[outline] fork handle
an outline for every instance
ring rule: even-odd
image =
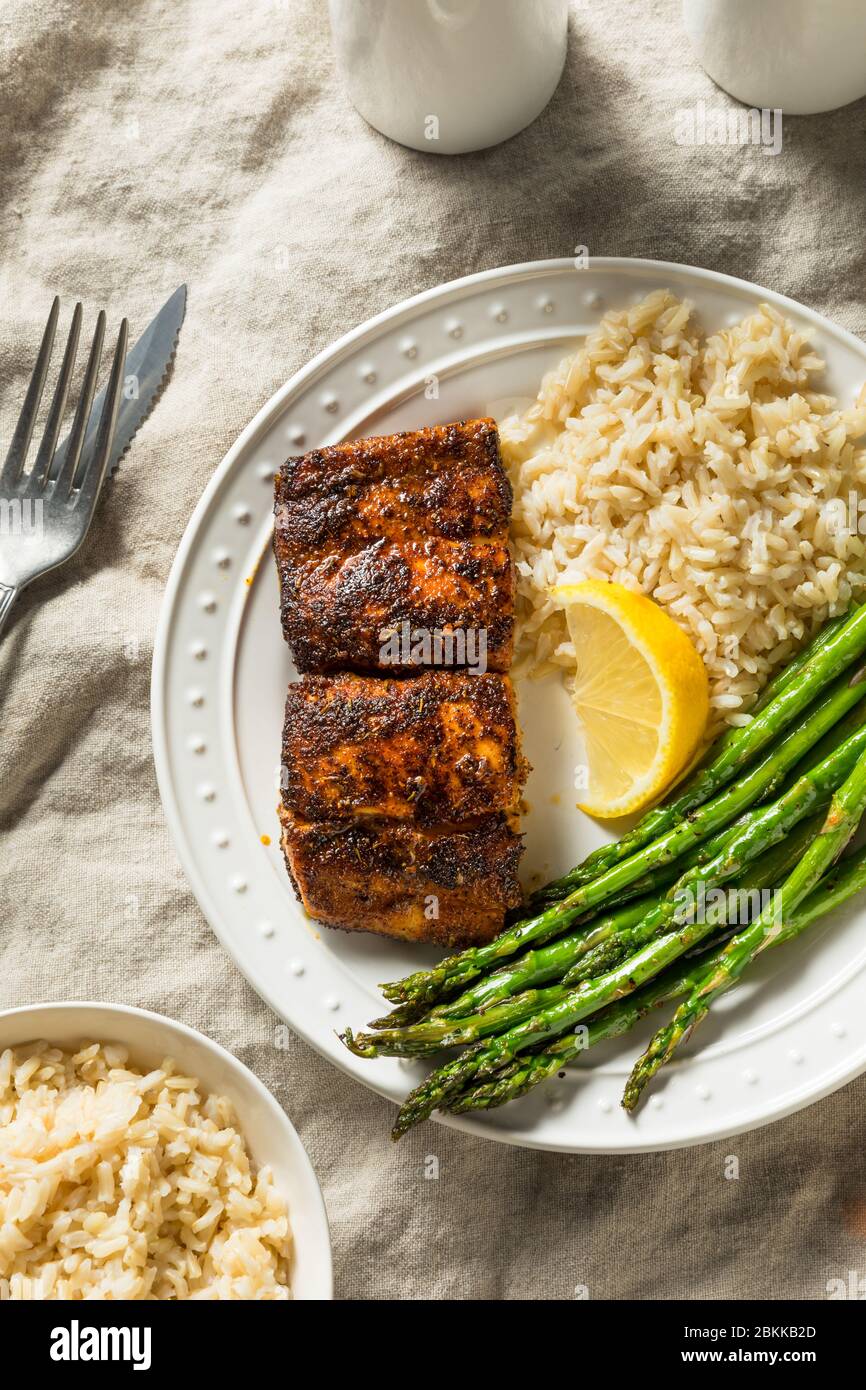
[[[0,584],[0,634],[13,604],[18,595],[18,589],[10,587]]]

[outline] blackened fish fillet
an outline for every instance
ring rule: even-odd
[[[522,901],[517,872],[522,843],[504,816],[488,816],[479,821],[426,829],[398,820],[306,822],[281,805],[282,845],[291,879],[308,914],[328,926],[432,943],[451,950],[491,940],[502,928],[506,911]]]
[[[507,672],[513,651],[514,583],[507,537],[512,493],[501,462],[495,422],[482,419],[340,444],[287,460],[276,479],[274,546],[280,582],[282,627],[299,671],[382,670],[395,675],[417,670],[417,663],[381,655],[388,634],[406,623],[411,631],[484,631],[487,669]]]
[[[437,822],[460,821],[499,812],[516,815],[526,767],[521,753],[513,690],[508,676],[436,671],[401,681],[349,674],[306,677],[288,687],[283,740],[281,790],[285,806],[308,821],[377,816],[431,825]]]

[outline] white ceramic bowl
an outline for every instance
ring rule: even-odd
[[[170,1055],[183,1070],[199,1078],[207,1091],[227,1096],[235,1108],[240,1130],[257,1165],[270,1164],[277,1187],[287,1198],[294,1243],[292,1278],[293,1298],[303,1300],[330,1300],[333,1292],[331,1252],[326,1210],[315,1173],[296,1131],[277,1101],[257,1077],[233,1055],[200,1033],[163,1015],[133,1007],[87,1002],[72,1002],[26,1006],[0,1012],[0,1051],[39,1040],[67,1047],[82,1040],[119,1043],[129,1049],[131,1060],[150,1068]]]

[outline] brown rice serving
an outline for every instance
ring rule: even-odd
[[[42,1042],[0,1053],[0,1299],[290,1299],[291,1234],[286,1204],[266,1167],[255,1172],[227,1099],[204,1094],[197,1079],[179,1073],[169,1059],[147,1074],[130,1065],[124,1047],[91,1043],[72,1053]]]
[[[824,364],[801,333],[775,309],[764,303],[739,323],[703,339],[693,320],[692,305],[660,290],[634,306],[606,314],[581,348],[545,377],[535,403],[500,420],[501,439],[515,492],[513,531],[518,587],[519,659],[540,674],[554,667],[573,667],[574,655],[549,586],[589,578],[613,580],[654,598],[693,639],[706,664],[715,719],[740,724],[768,676],[811,632],[866,588],[866,547],[856,525],[846,525],[850,500],[866,496],[866,387],[848,410],[817,388]]]

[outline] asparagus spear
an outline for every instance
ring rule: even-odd
[[[852,601],[843,613],[826,621],[809,641],[787,662],[781,667],[762,689],[750,712],[753,715],[757,714],[789,684],[800,671],[818,652],[822,650],[831,636],[842,628],[856,609],[861,606],[862,599]],[[722,737],[732,737],[735,731],[731,730],[731,734]]]
[[[462,989],[474,979],[530,945],[540,945],[563,934],[590,910],[611,902],[651,872],[665,868],[697,844],[727,824],[762,797],[769,795],[813,746],[850,710],[866,697],[866,670],[839,679],[817,703],[803,723],[764,755],[763,759],[733,786],[720,792],[718,796],[693,810],[653,842],[527,920],[515,924],[491,942],[444,959],[432,969],[414,973],[403,980],[380,986],[385,997],[395,1003],[435,1003]]]
[[[523,991],[556,979],[568,984],[603,973],[627,953],[626,933],[640,924],[658,901],[658,897],[648,896],[613,912],[546,946],[526,952],[523,956],[483,978],[451,1003],[439,1006],[429,1013],[428,1019],[462,1020]],[[768,850],[752,868],[748,886],[755,889],[779,881],[797,860],[820,826],[822,817],[801,823],[781,844]],[[371,1026],[381,1029],[395,1029],[420,1022],[419,1017],[408,1012],[413,1006],[404,1006]],[[692,858],[696,861],[711,848],[721,849],[734,833],[730,828],[700,848]],[[575,962],[582,963],[584,959],[588,962],[587,972],[576,973]],[[363,1034],[354,1041],[362,1045]],[[604,955],[599,954],[603,948],[610,948]]]
[[[561,977],[561,984],[570,986],[603,973],[615,965],[645,940],[669,928],[670,918],[664,912],[650,909],[639,933],[634,931],[631,922],[616,935],[601,941],[572,965]],[[759,874],[752,874],[740,888],[746,892],[778,882],[794,866],[820,829],[824,819],[823,808],[819,814],[797,824],[788,835],[763,853],[752,868],[764,870]],[[688,897],[688,887],[692,886],[696,892],[720,886],[721,880],[710,879],[712,859],[706,858],[700,865],[700,874],[693,885],[685,885],[684,897]],[[744,826],[738,821],[734,835],[730,835],[722,850],[732,846],[735,837]],[[824,807],[828,800],[825,796]]]
[[[530,949],[525,954],[484,976],[457,997],[432,1006],[421,995],[395,1007],[387,1014],[370,1022],[369,1028],[388,1029],[418,1022],[427,1017],[458,1018],[481,1007],[508,997],[517,990],[558,976],[562,971],[546,969],[548,957]],[[630,885],[606,903],[602,914],[591,911],[578,913],[570,924],[574,930],[560,940],[576,946],[576,956],[608,935],[640,920],[650,905],[657,901],[661,890],[670,886],[678,876],[677,867],[664,866]],[[710,858],[709,849],[714,853],[730,838],[734,828],[728,827],[703,845],[687,862],[698,862],[698,853]],[[523,975],[525,961],[527,968],[526,979]],[[537,960],[538,971],[533,967]]]
[[[626,1109],[633,1111],[651,1077],[669,1061],[680,1042],[686,1040],[706,1015],[714,1001],[737,981],[750,962],[776,939],[781,931],[779,914],[774,907],[768,907],[752,924],[729,941],[716,961],[703,973],[686,1000],[679,1007],[670,1023],[658,1031],[633,1069],[626,1086],[622,1103]],[[862,756],[848,777],[834,793],[825,822],[820,832],[779,890],[782,916],[793,913],[848,844],[866,808],[866,756]]]
[[[523,1052],[564,1032],[617,999],[635,991],[696,945],[712,927],[702,924],[692,924],[655,940],[606,975],[583,984],[571,991],[564,991],[560,1000],[501,1034],[476,1043],[451,1061],[436,1070],[407,1097],[400,1110],[391,1137],[397,1140],[414,1125],[427,1118],[434,1110],[443,1108],[471,1083],[477,1083],[493,1075]],[[352,1040],[350,1032],[343,1040],[351,1047]]]
[[[381,1030],[413,1024],[426,1017],[458,1019],[505,999],[521,990],[561,977],[578,958],[598,945],[641,921],[650,907],[657,902],[660,888],[667,888],[679,876],[676,869],[665,867],[640,882],[650,884],[652,890],[637,900],[606,905],[604,913],[578,919],[575,930],[545,946],[529,950],[478,980],[456,998],[430,1008],[422,1003],[414,1002],[398,1006],[387,1015],[371,1022],[370,1027]],[[741,822],[736,822],[701,845],[679,865],[679,872],[694,864],[706,862],[729,842]]]
[[[537,1051],[520,1057],[491,1081],[472,1087],[453,1100],[447,1108],[451,1114],[494,1108],[525,1094],[536,1085],[558,1072],[584,1050],[604,1040],[622,1036],[654,1009],[683,995],[689,995],[704,978],[721,963],[725,945],[713,948],[693,964],[679,963],[636,993],[608,1007],[588,1022],[585,1032],[569,1033]],[[766,941],[768,947],[776,946],[800,934],[816,920],[824,916],[866,888],[866,851],[865,847],[824,875],[817,887],[790,916],[785,916],[779,933]]]
[[[727,881],[735,875],[743,862],[749,862],[771,844],[778,843],[792,827],[813,811],[851,776],[866,750],[866,724],[863,724],[820,762],[801,774],[778,800],[758,808],[745,818],[737,832],[717,855],[706,863],[687,870],[667,892],[659,905],[663,920],[670,925],[689,908],[694,891]]]
[[[639,925],[624,928],[614,939],[602,943],[572,966],[562,979],[564,988],[604,973],[652,938],[671,930],[676,923],[690,919],[701,893],[705,895],[729,881],[769,845],[784,843],[790,831],[812,812],[826,808],[832,792],[847,776],[866,749],[866,726],[862,725],[821,761],[802,773],[776,802],[758,808],[741,820],[734,833],[716,855],[685,871]]]
[[[455,999],[430,1009],[426,1005],[409,1004],[399,1006],[383,1018],[372,1021],[369,1026],[378,1030],[388,1030],[419,1022],[423,1018],[446,1020],[457,1020],[498,1003],[523,990],[560,978],[578,958],[601,942],[642,921],[648,911],[658,900],[658,894],[650,894],[618,907],[603,915],[594,917],[585,925],[578,926],[576,930],[544,946],[526,951],[523,955],[478,980]]]
[[[703,804],[731,779],[806,709],[812,699],[866,650],[866,609],[858,608],[849,615],[824,626],[790,676],[779,675],[774,694],[745,726],[727,731],[711,750],[708,758],[668,800],[645,814],[634,828],[617,841],[599,848],[568,874],[539,891],[531,900],[534,905],[548,903],[594,879],[662,834],[694,808]]]
[[[499,1004],[488,1006],[476,1013],[455,1020],[432,1015],[422,1022],[405,1027],[355,1035],[349,1030],[342,1038],[354,1055],[369,1057],[392,1055],[411,1057],[427,1056],[447,1048],[466,1045],[513,1027],[556,1006],[570,995],[572,989],[567,974],[564,981],[546,989],[527,989]],[[604,976],[654,938],[661,935],[667,926],[658,901],[637,924],[622,928],[616,939],[617,952],[605,970],[599,965],[596,976]],[[807,839],[802,835],[768,853],[752,865],[746,881],[748,890],[759,889],[775,884],[803,852]],[[714,918],[704,918],[702,936],[711,933],[725,918],[721,912]],[[862,741],[866,748],[866,730],[864,726]]]

